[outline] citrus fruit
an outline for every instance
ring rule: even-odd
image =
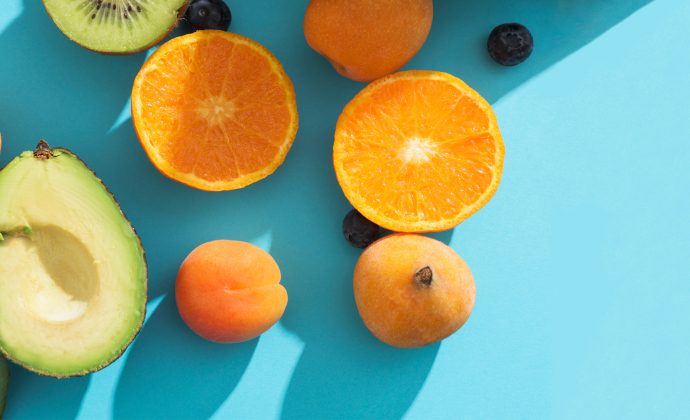
[[[476,292],[474,279],[464,260],[452,249],[443,243],[428,237],[414,234],[393,234],[385,237],[370,245],[361,255],[356,265],[353,280],[355,299],[360,314],[365,324],[374,335],[382,341],[395,347],[408,348],[426,346],[448,337],[464,325],[471,313],[474,305]]]
[[[240,188],[268,176],[283,162],[296,134],[298,119],[293,85],[277,59],[263,46],[241,35],[215,30],[205,30],[172,39],[157,49],[145,63],[135,79],[132,95],[132,117],[138,138],[152,163],[167,177],[202,190],[216,191]]]
[[[266,331],[280,319],[286,307],[288,297],[285,288],[280,284],[281,274],[277,264],[270,254],[255,246],[246,242],[225,240],[216,240],[201,245],[192,251],[180,266],[176,281],[176,300],[181,317],[190,328],[203,338],[213,341],[227,343],[245,341],[256,337]]]
[[[397,71],[413,58],[423,45],[431,28],[433,16],[433,0],[310,0],[303,20],[303,31],[308,44],[317,52],[325,57],[342,76],[361,82],[369,82]]]
[[[498,187],[502,171],[505,149],[495,116],[489,104],[478,94],[459,79],[445,73],[430,71],[406,71],[387,76],[368,85],[347,104],[339,118],[336,127],[333,160],[338,181],[350,203],[368,219],[386,229],[401,232],[441,231],[456,226],[488,202]]]

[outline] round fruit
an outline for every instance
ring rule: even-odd
[[[192,0],[186,14],[186,21],[189,28],[195,31],[200,30],[212,29],[225,31],[229,27],[232,18],[230,10],[226,3],[222,0]]]
[[[405,71],[378,80],[365,88],[345,107],[337,122],[333,158],[338,181],[350,203],[368,219],[382,227],[399,232],[420,232],[445,230],[454,227],[478,210],[490,200],[499,185],[505,152],[501,135],[492,108],[483,98],[459,79],[445,73],[429,71]]]
[[[96,175],[75,155],[68,150],[60,148],[51,149],[42,139],[34,152],[24,152],[0,171],[0,352],[13,362],[35,373],[61,378],[84,375],[101,369],[116,360],[134,339],[144,322],[147,297],[147,266],[141,242],[116,201]]]
[[[278,60],[261,45],[243,36],[222,31],[206,30],[175,38],[158,48],[144,64],[135,80],[132,93],[132,117],[138,138],[152,163],[165,175],[174,180],[199,189],[212,191],[229,190],[243,187],[269,175],[283,162],[294,139],[299,124],[293,85]]]
[[[488,51],[491,57],[498,63],[505,66],[513,66],[521,63],[527,59],[531,54],[533,50],[533,37],[526,27],[518,23],[506,23],[498,26],[493,29],[489,36],[487,44]]]
[[[42,0],[48,13],[61,31],[74,42],[87,49],[104,54],[115,55],[134,54],[150,48],[158,43],[176,26],[186,10],[189,0]]]
[[[412,234],[394,234],[378,240],[363,252],[356,265],[353,284],[356,303],[360,314],[365,324],[378,339],[394,347],[411,348],[426,346],[446,338],[462,327],[471,314],[475,300],[475,283],[469,268],[458,254],[445,244],[424,236]]]
[[[369,82],[397,71],[415,56],[424,43],[430,30],[433,16],[433,0],[311,0],[307,8],[303,24],[304,35],[309,45],[317,52],[325,57],[342,76],[361,82]]]
[[[281,276],[279,268],[274,259],[267,253],[254,245],[240,241],[218,240],[203,244],[191,252],[182,264],[177,276],[176,285],[176,301],[182,319],[195,333],[208,340],[224,343],[231,343],[249,340],[258,336],[266,331],[280,319],[285,309],[288,298],[285,288],[279,284]]]
[[[352,209],[344,218],[342,226],[343,233],[348,243],[353,246],[359,248],[365,248],[381,237],[380,234],[379,226],[365,218],[356,209]]]

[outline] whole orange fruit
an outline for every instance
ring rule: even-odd
[[[395,234],[380,239],[366,249],[356,264],[353,283],[356,303],[360,314],[365,324],[378,339],[392,346],[404,348],[413,348],[429,345],[448,337],[462,327],[471,314],[475,300],[475,284],[472,274],[463,259],[448,246],[434,239],[414,234]]]
[[[245,341],[256,337],[266,331],[280,319],[285,309],[288,298],[285,288],[279,284],[281,276],[278,265],[270,255],[261,249],[251,244],[239,241],[219,240],[203,244],[191,252],[181,265],[176,280],[176,301],[181,317],[190,328],[202,337],[212,341],[226,343]]]
[[[431,27],[433,15],[433,0],[311,0],[307,8],[303,24],[304,34],[309,45],[317,52],[325,57],[341,75],[357,81],[368,82],[397,71],[413,58],[425,42]]]

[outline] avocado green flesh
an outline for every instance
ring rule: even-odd
[[[100,369],[118,357],[138,332],[143,322],[146,302],[146,265],[143,248],[131,225],[112,196],[92,171],[70,152],[63,149],[53,149],[51,158],[40,160],[27,151],[9,163],[0,173],[0,230],[5,238],[0,241],[0,350],[16,363],[40,374],[61,377],[81,375]]]
[[[7,361],[0,354],[0,419],[2,418],[6,405],[6,399],[9,382],[10,373]]]
[[[98,0],[42,0],[50,16],[61,31],[73,41],[91,50],[109,53],[126,53],[139,51],[148,47],[167,32],[178,21],[178,10],[186,5],[186,0],[104,0],[99,4]]]

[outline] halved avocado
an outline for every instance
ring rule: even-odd
[[[143,324],[147,297],[147,267],[143,247],[132,226],[120,209],[119,205],[98,177],[74,154],[63,148],[50,149],[42,139],[34,152],[24,152],[0,171],[0,351],[10,360],[36,373],[59,378],[84,375],[99,370],[116,360],[133,340]]]
[[[0,356],[0,419],[2,419],[6,405],[6,400],[7,392],[9,384],[10,373],[9,369],[8,364],[4,357]]]

